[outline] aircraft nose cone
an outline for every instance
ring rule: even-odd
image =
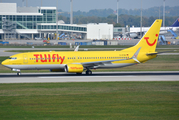
[[[0,64],[4,65],[6,63],[4,61]]]
[[[5,65],[7,65],[8,62],[5,60],[0,64]]]

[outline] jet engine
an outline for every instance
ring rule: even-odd
[[[135,33],[130,33],[130,37],[132,38],[136,38],[138,35]]]
[[[68,64],[67,66],[66,64],[65,70],[66,72],[73,73],[82,73],[84,69],[82,65],[80,64]]]

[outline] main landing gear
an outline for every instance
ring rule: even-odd
[[[18,71],[17,76],[20,76],[21,74],[21,72],[19,72]]]
[[[86,72],[86,75],[91,75],[92,73],[92,71],[88,69]],[[83,73],[76,73],[77,75],[81,75]]]
[[[91,75],[92,73],[92,71],[91,70],[87,70],[86,73],[86,75]]]

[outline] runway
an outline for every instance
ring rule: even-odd
[[[116,82],[135,81],[179,81],[179,71],[164,71],[166,72],[160,71],[148,71],[146,72],[93,72],[93,74],[91,75],[86,75],[84,74],[80,75],[65,73],[22,73],[22,75],[21,76],[17,76],[16,73],[1,73],[0,76],[0,83],[51,83],[70,82]]]

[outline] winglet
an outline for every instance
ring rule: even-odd
[[[74,51],[78,51],[79,47],[79,44],[75,49]]]
[[[136,52],[131,59],[135,60],[136,62],[140,63],[137,59],[137,57],[141,48],[141,46]]]

